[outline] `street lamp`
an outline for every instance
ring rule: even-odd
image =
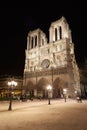
[[[65,101],[66,103],[66,99],[67,89],[64,88],[63,91]]]
[[[50,98],[52,98],[52,86],[48,85],[47,87],[48,93],[48,103],[50,106]]]
[[[8,82],[8,86],[10,86],[10,99],[9,106],[8,110],[11,111],[12,109],[12,94],[14,93],[12,93],[14,86],[17,86],[17,82],[13,81],[9,81],[11,82]]]
[[[77,90],[75,90],[75,94],[77,94]]]

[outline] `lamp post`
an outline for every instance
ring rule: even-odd
[[[47,87],[48,93],[48,105],[50,105],[50,100],[52,96],[52,92],[51,89],[52,91],[52,86],[48,85]]]
[[[8,110],[11,111],[12,109],[12,93],[14,86],[17,86],[17,82],[13,81],[9,81],[11,82],[8,82],[8,86],[10,86],[10,99],[9,106]]]
[[[65,101],[66,103],[66,99],[67,89],[64,88],[63,91]]]

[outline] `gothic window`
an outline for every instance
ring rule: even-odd
[[[32,48],[33,48],[33,44],[34,40],[32,36],[31,47]]]
[[[62,39],[62,29],[60,25],[59,30],[59,38]]]
[[[35,48],[37,45],[37,36],[35,36]]]
[[[55,41],[57,41],[57,28],[55,28]]]

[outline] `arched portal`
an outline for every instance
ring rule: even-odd
[[[32,97],[34,96],[34,90],[35,86],[32,81],[28,81],[26,88],[26,95],[31,98]]]
[[[50,83],[46,78],[42,78],[38,81],[37,86],[37,96],[39,96],[43,98],[46,98],[47,96],[47,87]]]
[[[61,98],[63,95],[63,88],[66,88],[66,82],[63,80],[59,78],[56,78],[53,83],[53,98]]]
[[[56,78],[53,83],[53,98],[59,98],[61,95],[61,91],[60,93],[61,88],[60,79],[58,78]]]

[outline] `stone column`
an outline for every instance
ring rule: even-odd
[[[30,37],[29,44],[30,44],[29,47],[31,50],[31,36],[28,37]]]
[[[29,50],[29,36],[27,36],[27,50]]]
[[[53,33],[53,41],[55,41],[55,29],[54,27],[52,33],[53,31],[52,35]]]
[[[35,35],[33,38],[33,48],[35,48]]]

